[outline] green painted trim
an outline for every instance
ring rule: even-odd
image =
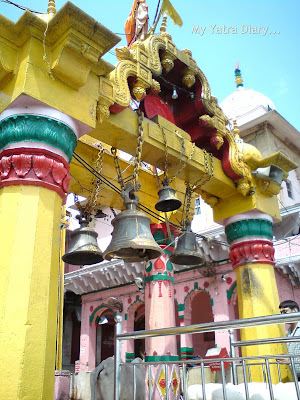
[[[200,288],[195,288],[193,289],[189,292],[187,294],[184,299],[184,306],[185,304],[185,303],[189,295],[196,291],[205,292],[209,296],[212,307],[214,304],[213,299],[208,291],[204,289]]]
[[[124,317],[125,322],[128,318],[128,316],[127,312],[124,316]]]
[[[234,291],[237,286],[237,282],[235,282],[230,289],[226,291],[227,293],[227,299],[230,300],[231,300],[232,295]]]
[[[113,311],[112,308],[110,308],[107,304],[106,306],[103,302],[101,305],[95,308],[89,318],[89,322],[92,323],[94,317],[97,312],[102,308],[106,308],[112,311]]]
[[[178,304],[178,311],[184,311],[185,309],[185,305],[183,304]]]
[[[179,320],[184,320],[184,315],[180,315],[179,317],[178,315]]]
[[[157,275],[153,275],[145,277],[144,281],[146,282],[155,281],[171,281],[174,285],[174,277],[173,277],[159,273]]]
[[[0,149],[2,149],[9,144],[16,143],[24,141],[29,142],[34,141],[48,144],[63,151],[70,161],[77,143],[77,137],[71,128],[64,123],[48,117],[27,114],[25,115],[17,115],[8,117],[0,122]]]
[[[194,289],[198,289],[198,282],[194,282]]]
[[[145,358],[145,362],[165,361],[175,361],[179,360],[179,357],[176,355],[165,355],[147,356],[146,354]]]
[[[246,219],[241,221],[237,221],[226,226],[225,231],[227,238],[228,243],[230,244],[236,240],[246,237],[257,236],[263,237],[267,238],[271,240],[273,239],[273,224],[271,221],[263,219]]]
[[[193,352],[193,347],[181,347],[180,349],[181,353],[184,352],[190,353]]]
[[[138,294],[136,297],[136,300],[132,303],[130,305],[127,310],[127,313],[129,313],[130,308],[134,305],[138,303],[145,304],[145,302],[139,298]]]

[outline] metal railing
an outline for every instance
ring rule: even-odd
[[[241,371],[241,375],[244,387],[244,395],[246,400],[250,400],[250,392],[252,380],[251,372],[251,368],[256,367],[261,367],[263,373],[265,386],[268,387],[271,400],[275,400],[270,368],[277,364],[278,380],[281,382],[280,362],[273,359],[288,359],[294,380],[295,392],[298,400],[300,400],[300,393],[295,365],[298,363],[294,360],[300,356],[288,355],[272,355],[248,357],[235,357],[235,348],[237,347],[277,343],[282,343],[300,341],[300,338],[292,337],[262,339],[243,341],[235,341],[233,338],[233,329],[238,329],[269,325],[291,323],[300,321],[300,313],[266,316],[239,320],[223,321],[186,326],[144,331],[121,333],[121,325],[122,317],[116,315],[115,338],[115,365],[114,388],[114,400],[120,400],[120,374],[122,366],[133,368],[133,400],[137,400],[136,377],[136,368],[142,364],[121,364],[121,343],[123,340],[140,339],[146,339],[152,337],[213,332],[220,330],[230,330],[230,335],[231,357],[227,358],[221,358],[197,360],[187,360],[152,362],[144,362],[143,365],[147,369],[148,375],[148,381],[151,382],[152,374],[152,366],[164,365],[166,382],[168,382],[168,365],[179,365],[182,371],[181,386],[184,400],[188,400],[187,374],[188,366],[192,364],[200,366],[201,388],[203,400],[207,400],[206,391],[206,385],[205,370],[213,363],[219,363],[221,374],[221,387],[224,400],[229,398],[227,393],[226,384],[226,365],[231,364],[232,380],[236,386],[238,383],[238,367]],[[148,386],[148,399],[151,400],[152,396],[152,387],[150,383]],[[166,386],[166,400],[170,400],[168,383]]]

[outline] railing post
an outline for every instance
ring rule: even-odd
[[[115,326],[115,351],[114,368],[115,372],[114,377],[114,400],[119,400],[120,384],[120,373],[121,353],[121,341],[122,340],[118,339],[118,335],[121,334],[122,330],[121,321],[122,323],[122,318],[120,315],[116,315],[114,319],[116,323]]]
[[[234,342],[234,334],[233,336],[234,331],[233,329],[229,329],[228,332],[229,332],[230,350],[230,355],[232,358],[236,357]],[[233,384],[236,385],[238,384],[237,373],[236,363],[234,360],[232,363],[232,374]]]

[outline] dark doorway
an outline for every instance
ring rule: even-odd
[[[135,314],[134,331],[146,330],[145,329],[145,309],[144,305],[141,305],[137,310]],[[144,358],[145,346],[145,339],[136,339],[134,343],[134,348],[135,358],[137,357]]]

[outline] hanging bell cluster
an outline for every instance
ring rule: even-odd
[[[170,261],[175,264],[182,265],[198,265],[204,262],[198,245],[197,243],[195,234],[190,230],[190,224],[183,232],[181,236],[179,236],[176,247],[174,253],[169,256]]]
[[[97,239],[98,235],[92,228],[88,227],[88,221],[84,220],[80,217],[76,217],[79,219],[80,227],[71,233],[71,240],[70,245],[67,252],[63,255],[62,260],[66,263],[74,265],[88,265],[100,263],[103,259],[103,255],[98,246]]]
[[[175,194],[175,190],[169,186],[168,185],[168,181],[164,179],[162,188],[160,189],[158,193],[159,199],[155,206],[156,210],[164,212],[167,212],[174,211],[180,208],[182,204],[180,200],[178,199],[177,198]]]
[[[136,209],[139,199],[135,194],[133,189],[131,183],[127,183],[126,189],[122,191],[122,196],[124,200],[125,209],[112,220],[113,230],[112,235],[112,239],[110,244],[104,253],[104,258],[109,261],[113,258],[122,259],[126,262],[137,262],[157,258],[161,256],[163,252],[152,236],[150,228],[150,223],[151,219],[144,213]]]

